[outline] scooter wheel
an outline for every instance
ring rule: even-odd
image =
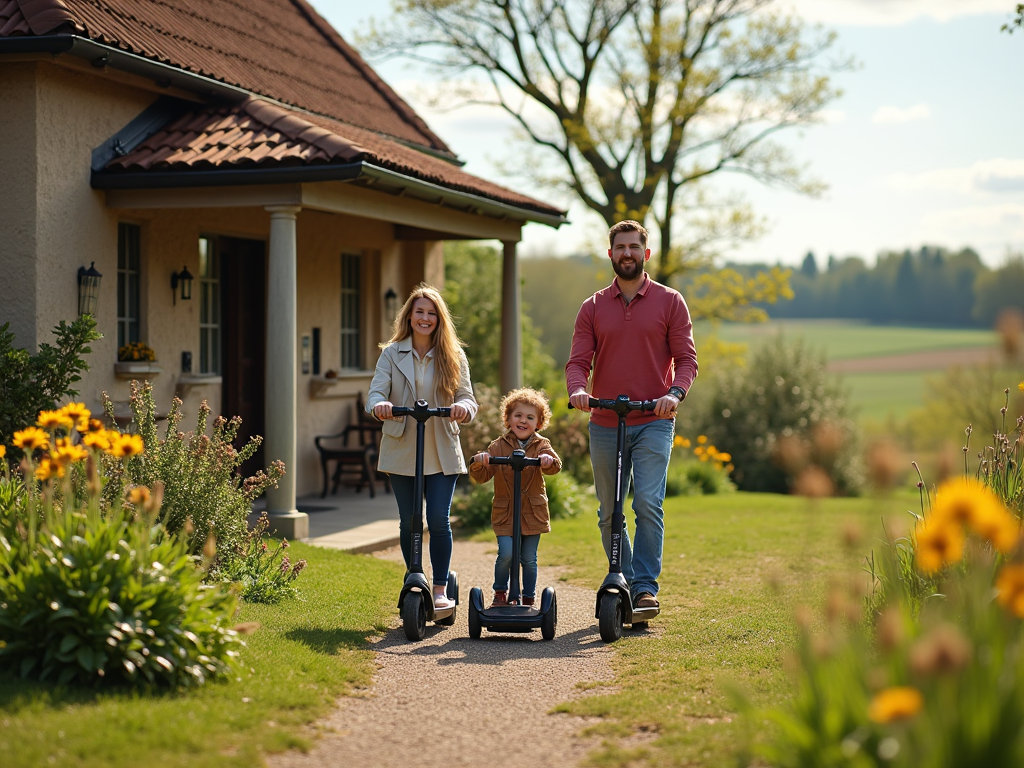
[[[601,639],[606,643],[615,642],[621,638],[623,626],[623,613],[621,607],[621,596],[617,593],[608,592],[602,595],[599,608],[599,627]]]
[[[557,622],[557,601],[556,596],[552,594],[551,604],[548,612],[544,615],[541,627],[542,631],[542,636],[544,640],[551,640],[555,637]]]
[[[422,593],[415,591],[409,591],[403,601],[401,612],[404,630],[408,640],[415,642],[421,641],[425,637],[426,619],[426,610]]]
[[[468,621],[470,638],[475,639],[480,639],[482,632],[482,627],[479,613],[476,606],[476,601],[471,598],[469,604]]]
[[[446,588],[446,596],[457,603],[450,616],[436,621],[435,624],[441,626],[451,626],[455,624],[457,615],[459,597],[458,576],[454,571],[450,571]]]

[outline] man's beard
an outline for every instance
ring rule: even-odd
[[[620,262],[612,261],[613,270],[617,276],[625,280],[630,281],[637,279],[644,273],[644,264],[642,259],[635,259],[633,268],[624,268]]]

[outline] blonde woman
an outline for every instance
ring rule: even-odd
[[[448,308],[439,292],[431,286],[422,283],[412,291],[397,317],[391,339],[383,345],[366,401],[366,411],[384,422],[378,469],[389,474],[400,513],[400,541],[407,568],[411,558],[411,525],[415,511],[414,488],[416,449],[416,429],[411,419],[393,416],[392,406],[412,407],[418,399],[426,400],[429,407],[451,407],[450,420],[428,419],[425,423],[423,468],[427,526],[430,534],[430,558],[433,571],[433,596],[435,609],[447,609],[455,603],[445,596],[452,550],[452,537],[449,519],[451,502],[458,476],[467,472],[459,437],[459,424],[473,420],[478,407],[472,391],[469,367]]]

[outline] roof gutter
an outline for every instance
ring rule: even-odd
[[[556,228],[568,222],[564,215],[540,212],[445,187],[363,162],[345,164],[292,167],[179,171],[113,172],[93,171],[91,175],[91,187],[105,190],[155,189],[295,183],[311,183],[327,181],[351,182],[360,179],[370,180],[382,187],[397,189],[408,197],[480,215],[488,215],[498,218],[537,222]]]

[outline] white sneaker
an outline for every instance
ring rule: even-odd
[[[443,594],[435,594],[433,597],[435,610],[443,610],[451,608],[455,606],[455,602]]]

